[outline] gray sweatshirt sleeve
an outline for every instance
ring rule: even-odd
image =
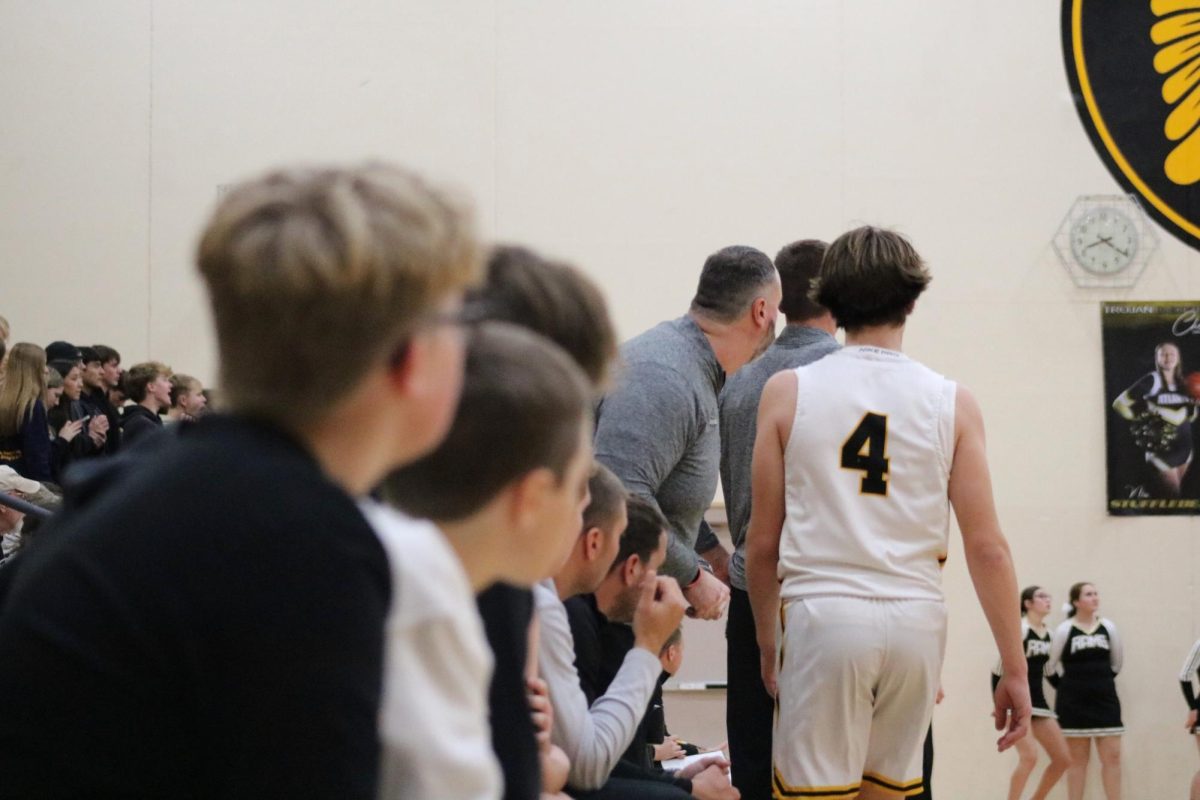
[[[595,457],[615,473],[630,492],[651,502],[658,508],[656,496],[661,485],[676,467],[699,434],[695,398],[684,378],[676,372],[657,364],[630,364],[617,387],[601,404],[594,442]],[[667,556],[661,571],[686,585],[696,576],[698,561],[694,548],[698,530],[679,530],[673,523]]]
[[[564,750],[570,761],[569,784],[576,789],[595,790],[605,783],[615,765],[629,745],[646,710],[661,670],[659,659],[643,648],[635,647],[630,650],[606,693],[588,707],[575,666],[573,641],[565,608],[552,589],[543,584],[534,588],[540,632],[538,660],[542,678],[546,681],[554,711],[553,742]]]

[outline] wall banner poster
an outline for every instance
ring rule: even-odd
[[[1177,515],[1200,514],[1200,464],[1196,464],[1197,400],[1200,396],[1200,301],[1130,302],[1101,304],[1104,371],[1109,513],[1115,515]]]

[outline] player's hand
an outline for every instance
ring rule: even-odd
[[[997,742],[998,750],[1002,752],[1010,747],[1026,735],[1029,729],[1032,709],[1027,677],[1025,675],[1007,676],[1001,678],[994,695],[995,706],[993,713],[996,730],[1005,732]]]
[[[760,671],[764,687],[772,698],[777,698],[778,691],[777,682],[777,661],[774,643],[765,648],[760,641]]]
[[[701,800],[740,800],[740,792],[732,786],[726,773],[720,766],[710,765],[691,778],[692,784],[692,796]]]
[[[1196,727],[1197,723],[1198,712],[1195,708],[1189,711],[1185,725],[1185,729],[1191,732]]]
[[[653,571],[648,571],[643,578],[641,595],[634,614],[633,625],[635,645],[648,650],[658,657],[665,643],[679,626],[688,605],[678,585],[673,578],[658,575]]]
[[[707,620],[716,620],[720,618],[728,604],[730,593],[729,587],[719,579],[707,571],[702,569],[698,579],[684,594],[692,607],[688,615]]]

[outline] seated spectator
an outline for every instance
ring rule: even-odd
[[[46,366],[45,390],[43,396],[43,401],[48,413],[59,405],[63,392],[64,378],[54,367]],[[48,421],[47,432],[49,437],[53,439],[53,433],[50,429]]]
[[[453,200],[404,170],[375,164],[348,169],[317,167],[280,170],[235,188],[220,204],[201,238],[197,259],[216,323],[221,377],[232,415],[212,415],[176,436],[155,436],[68,484],[68,506],[47,526],[38,545],[19,557],[0,608],[0,742],[0,793],[6,797],[237,798],[303,797],[374,800],[377,794],[384,624],[392,589],[386,552],[356,503],[394,469],[434,450],[451,423],[461,381],[463,334],[453,323],[464,287],[482,271],[471,219]],[[320,335],[296,335],[309,326]]]
[[[0,566],[9,562],[10,558],[26,546],[41,521],[39,517],[28,517],[22,511],[0,504]],[[41,483],[23,477],[10,467],[0,465],[0,492],[51,512],[57,511],[61,505],[61,497]]]
[[[117,410],[109,401],[103,359],[99,351],[92,347],[81,347],[83,391],[80,401],[91,418],[90,430],[105,434],[104,452],[110,454],[115,453],[120,443],[120,420]]]
[[[25,516],[23,512],[0,503],[0,566],[21,548],[21,532]],[[0,468],[0,493],[19,499],[25,499],[24,484],[32,484],[40,489],[40,485],[23,478],[9,467]]]
[[[18,474],[35,481],[51,481],[51,448],[48,430],[47,408],[44,401],[46,365],[44,350],[39,346],[28,343],[17,343],[9,354],[3,382],[0,386],[0,465],[11,466]]]
[[[132,366],[125,375],[125,391],[134,404],[123,408],[121,423],[122,437],[126,445],[131,445],[148,435],[161,431],[163,424],[160,414],[170,407],[171,369],[160,362],[144,362]]]
[[[684,651],[681,627],[668,640],[660,654],[663,671],[644,724],[649,755],[657,766],[664,761],[699,754],[700,748],[671,735],[666,726],[665,709],[662,694],[663,684],[677,673],[682,665]]]
[[[121,377],[123,372],[120,367],[121,359],[120,353],[110,346],[96,343],[93,348],[101,360],[104,387],[109,390],[120,386]]]
[[[488,726],[487,695],[493,665],[474,601],[474,593],[500,580],[527,587],[560,564],[577,532],[591,469],[591,388],[577,366],[555,345],[518,327],[490,322],[473,332],[468,344],[461,400],[448,436],[434,453],[388,476],[382,487],[384,499],[409,515],[433,520],[439,530],[388,509],[370,505],[366,512],[388,550],[397,589],[387,623],[384,699],[380,716],[384,748],[381,796],[388,798],[497,798],[503,785]],[[494,458],[478,458],[479,453],[504,454]]]
[[[78,362],[66,361],[54,361],[49,365],[63,376],[62,394],[58,404],[47,412],[50,428],[54,436],[51,446],[51,474],[55,483],[61,483],[63,474],[69,465],[77,460],[98,454],[104,440],[97,441],[89,432],[89,418],[80,400],[82,393],[82,371]]]
[[[108,390],[108,398],[111,405],[121,413],[128,401],[128,396],[123,385],[127,374],[125,370],[119,370],[117,374],[117,385],[111,386]]]
[[[170,405],[167,415],[167,423],[194,422],[204,413],[208,400],[204,392],[202,383],[197,379],[187,375],[177,374],[170,377]]]
[[[602,292],[586,275],[571,266],[549,260],[523,247],[504,246],[495,248],[488,259],[486,283],[473,293],[473,302],[482,304],[486,318],[517,324],[543,336],[563,348],[589,377],[594,391],[602,391],[607,385],[610,364],[616,353],[616,336]],[[531,650],[528,645],[533,632],[533,602],[530,590],[500,582],[478,596],[478,605],[497,665],[489,692],[494,747],[505,775],[505,800],[536,800],[539,795],[539,745],[529,718],[525,672]]]
[[[620,538],[620,548],[607,573],[594,592],[572,597],[565,602],[570,623],[580,686],[590,704],[607,692],[635,644],[635,635],[629,624],[633,619],[643,583],[647,575],[654,574],[666,556],[668,526],[662,514],[646,500],[632,496],[627,503],[628,524]],[[654,769],[649,748],[652,718],[649,712],[657,704],[661,713],[661,666],[655,676],[651,699],[621,760],[614,768],[613,775],[620,779],[622,791],[629,791],[627,780],[664,782],[684,791],[671,795],[663,788],[641,790],[654,797],[684,796],[730,798],[737,797],[722,769],[715,767],[692,780]],[[657,655],[659,663],[679,636],[677,628],[666,640]],[[610,786],[596,797],[616,796]]]
[[[589,703],[575,665],[575,646],[564,601],[576,595],[594,592],[603,583],[617,557],[627,520],[623,503],[601,515],[590,505],[568,558],[554,577],[537,585],[534,590],[539,622],[539,666],[547,683],[556,721],[552,737],[570,759],[569,785],[574,796],[590,798],[687,798],[690,790],[695,797],[737,797],[722,769],[728,764],[699,762],[678,773],[681,781],[692,781],[692,786],[672,785],[640,776],[633,779],[613,772],[623,751],[630,745],[661,671],[658,654],[682,618],[686,603],[675,580],[659,576],[643,562],[638,570],[637,595],[622,593],[622,602],[632,606],[631,618],[635,642],[604,693]],[[624,495],[624,489],[610,470],[597,473],[613,486],[609,494]]]

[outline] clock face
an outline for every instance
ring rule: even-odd
[[[1072,223],[1069,235],[1072,256],[1078,265],[1095,275],[1111,275],[1120,272],[1131,264],[1137,252],[1139,243],[1137,227],[1125,213],[1114,208],[1101,207],[1090,209]]]

